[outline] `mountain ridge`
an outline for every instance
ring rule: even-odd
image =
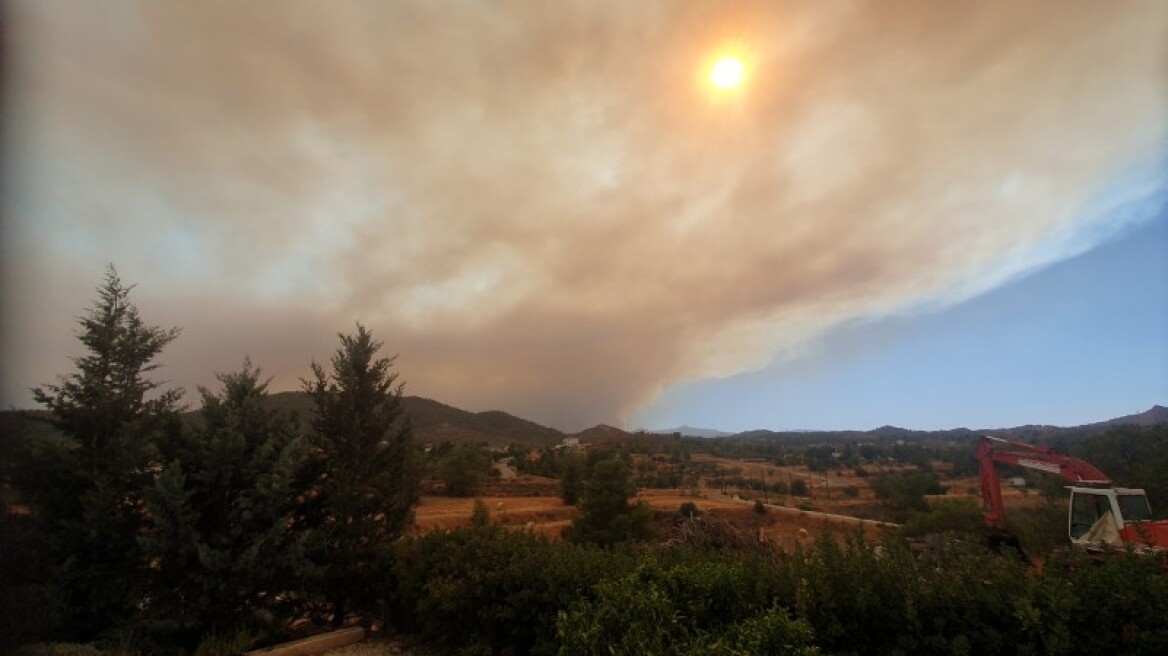
[[[632,432],[606,424],[571,433],[545,426],[500,410],[472,412],[420,396],[402,396],[402,402],[414,430],[415,440],[420,443],[482,443],[496,447],[520,444],[535,448],[552,446],[567,437],[575,437],[585,442],[611,442],[646,435],[645,431]],[[1168,426],[1168,408],[1157,404],[1142,412],[1084,425],[1069,427],[1031,425],[1006,428],[972,430],[964,427],[938,431],[919,431],[887,425],[866,431],[853,430],[833,431],[779,431],[759,429],[734,433],[712,429],[700,429],[685,425],[673,430],[647,432],[656,436],[677,434],[710,439],[755,439],[776,436],[792,437],[802,440],[817,439],[893,439],[935,437],[961,438],[988,433],[1019,440],[1041,440],[1056,437],[1081,437],[1121,425]],[[295,414],[302,430],[309,430],[314,407],[311,398],[305,391],[270,393],[267,401],[268,407]],[[31,419],[30,415],[47,416],[43,410],[0,410],[0,435],[18,431],[28,434],[44,434],[52,431],[43,420]],[[198,422],[198,409],[183,413],[184,420]]]

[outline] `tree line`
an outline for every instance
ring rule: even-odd
[[[339,334],[340,344],[327,365],[311,361],[302,384],[313,400],[312,430],[301,434],[293,417],[266,408],[267,384],[259,367],[245,359],[239,371],[217,375],[218,388],[199,388],[201,411],[190,427],[180,420],[182,389],[167,389],[151,377],[159,354],[180,332],[146,324],[130,298],[131,289],[111,265],[92,305],[78,323],[84,354],[73,359],[75,370],[33,390],[59,435],[51,439],[18,439],[3,471],[4,479],[16,490],[19,508],[2,508],[3,561],[0,608],[7,648],[26,640],[56,639],[125,644],[153,653],[190,651],[209,635],[277,636],[293,618],[306,616],[336,624],[374,602],[367,581],[385,566],[386,547],[406,531],[419,496],[418,463],[393,358],[380,355],[382,344],[360,323],[353,334]]]
[[[16,493],[0,496],[0,629],[6,637],[0,653],[26,642],[49,640],[97,644],[131,653],[231,653],[284,638],[293,622],[307,618],[319,626],[380,615],[386,604],[385,573],[392,571],[397,546],[412,524],[424,475],[441,479],[449,495],[473,496],[492,465],[491,455],[479,445],[440,445],[428,454],[414,442],[393,357],[381,356],[382,344],[359,322],[353,334],[338,334],[340,344],[327,364],[310,362],[302,386],[312,399],[312,414],[306,431],[297,415],[272,409],[261,369],[245,357],[239,371],[217,374],[218,387],[198,389],[200,408],[194,421],[183,420],[182,390],[166,388],[152,377],[158,356],[181,332],[145,323],[130,297],[131,289],[111,265],[92,305],[78,323],[84,354],[72,360],[76,370],[32,391],[46,411],[30,415],[56,429],[4,436],[3,482]],[[627,453],[593,451],[587,458],[564,454],[553,466],[562,473],[564,501],[581,509],[565,538],[610,547],[652,537],[652,514],[645,505],[628,502],[635,493]],[[478,503],[474,525],[489,525],[489,509]],[[527,453],[513,448],[512,458],[522,470],[530,468]]]

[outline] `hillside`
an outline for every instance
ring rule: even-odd
[[[497,410],[474,413],[418,396],[406,396],[403,401],[419,443],[464,442],[481,442],[493,446],[505,446],[516,443],[537,447],[554,445],[566,435],[562,432]],[[795,442],[852,441],[859,439],[961,439],[988,433],[1019,440],[1042,441],[1058,438],[1073,441],[1101,433],[1115,425],[1168,426],[1168,408],[1156,405],[1144,412],[1076,427],[1037,426],[972,430],[961,428],[944,431],[918,431],[889,426],[863,431],[774,431],[762,429],[733,434],[706,429],[701,432],[724,439],[764,440],[778,437]],[[0,411],[0,455],[3,455],[3,438],[21,433],[36,436],[52,435],[55,431],[45,423],[26,418],[27,411]],[[313,411],[311,399],[305,392],[281,392],[269,396],[270,406],[297,415],[302,428],[307,430]],[[585,442],[607,442],[633,435],[621,429],[602,424],[575,434]],[[197,421],[198,411],[192,410],[184,414],[186,421]],[[44,417],[43,410],[32,413]]]
[[[534,446],[546,446],[558,442],[563,436],[561,432],[500,411],[470,412],[429,399],[415,396],[404,396],[403,403],[414,430],[415,440],[420,443],[440,443],[446,441],[457,443],[472,442],[484,442],[492,446],[505,446],[516,443]],[[269,404],[282,410],[294,412],[301,418],[302,427],[306,428],[313,411],[311,399],[305,392],[284,392],[273,394],[269,397]]]
[[[1129,415],[1104,422],[1106,426],[1123,425],[1154,426],[1168,425],[1168,407],[1158,405],[1154,405],[1152,408],[1139,414]]]

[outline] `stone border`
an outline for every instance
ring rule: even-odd
[[[365,631],[363,627],[358,626],[338,630],[262,649],[246,652],[244,656],[309,656],[362,641],[365,637]]]

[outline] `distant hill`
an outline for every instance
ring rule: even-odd
[[[415,441],[419,443],[464,442],[484,442],[491,446],[505,446],[515,443],[536,447],[548,446],[560,442],[563,432],[500,411],[470,412],[417,396],[405,396],[402,402],[413,426]],[[3,455],[3,438],[21,433],[33,436],[51,436],[57,433],[51,425],[29,418],[27,411],[0,411],[0,455]],[[268,398],[269,407],[296,415],[301,429],[306,431],[310,429],[314,408],[311,398],[304,392],[284,392],[271,394]],[[184,421],[192,424],[198,422],[199,410],[191,410],[183,414]],[[49,416],[43,411],[33,411],[34,415],[43,418]]]
[[[648,431],[654,434],[659,434],[670,435],[678,433],[683,436],[709,438],[726,437],[734,434],[732,433],[713,429],[692,427],[687,425],[685,425],[675,428],[660,429]]]
[[[421,397],[411,396],[403,399],[405,408],[411,419],[417,441],[435,443],[446,441],[457,442],[485,442],[492,446],[505,446],[516,443],[532,446],[548,446],[559,442],[564,434],[560,431],[496,410],[473,413]]]
[[[515,443],[536,447],[555,445],[566,433],[499,411],[469,412],[434,400],[415,396],[402,397],[405,408],[410,417],[417,442],[437,444],[446,441],[457,443],[480,442],[493,446],[505,446]],[[1156,405],[1146,411],[1092,424],[1073,427],[1039,426],[972,430],[961,428],[944,431],[919,431],[887,426],[865,431],[774,431],[763,429],[733,434],[722,431],[684,426],[671,430],[653,431],[666,434],[681,433],[688,436],[746,439],[763,439],[778,436],[800,442],[830,440],[882,439],[961,438],[989,433],[1012,439],[1039,441],[1054,438],[1077,440],[1119,425],[1168,426],[1168,408]],[[6,438],[13,435],[52,436],[56,431],[45,422],[27,419],[28,411],[0,411],[0,457],[4,454]],[[283,392],[269,395],[269,406],[297,415],[302,429],[309,430],[313,409],[311,398],[304,392]],[[633,437],[631,433],[612,426],[602,424],[574,434],[584,442],[603,443]],[[197,422],[198,410],[184,414],[186,421]],[[43,410],[32,413],[44,418]]]
[[[1106,426],[1124,425],[1157,426],[1168,425],[1168,407],[1158,405],[1154,405],[1152,408],[1139,414],[1129,415],[1104,422]]]
[[[415,396],[404,396],[402,402],[410,418],[416,442],[437,444],[446,441],[454,443],[484,442],[492,446],[505,446],[516,443],[532,446],[546,446],[559,442],[563,436],[561,432],[509,414],[501,411],[470,412],[429,399]],[[304,392],[284,392],[273,394],[269,397],[269,402],[273,407],[297,413],[301,420],[302,428],[307,429],[314,410],[311,398]]]
[[[608,442],[613,440],[631,437],[632,435],[625,430],[605,424],[601,424],[577,433],[574,436],[579,438],[583,443],[599,443]]]

